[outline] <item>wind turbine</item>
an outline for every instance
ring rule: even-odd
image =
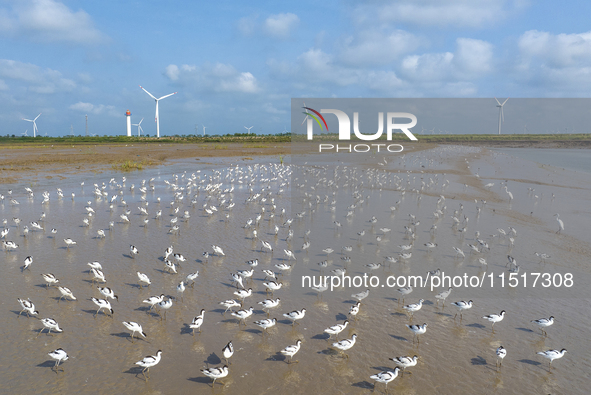
[[[37,129],[36,121],[39,117],[42,114],[40,113],[39,115],[32,120],[23,118],[22,119],[26,121],[33,122],[33,130],[34,136],[32,137],[36,137],[36,132],[38,132],[38,127]]]
[[[157,128],[157,138],[161,137],[160,136],[159,129],[159,116],[158,105],[159,101],[175,94],[179,92],[176,92],[157,98],[140,85],[140,88],[143,90],[151,97],[156,101],[155,120]]]
[[[244,126],[248,131],[248,134],[250,134],[250,130],[255,126],[248,127]]]
[[[138,126],[138,137],[140,137],[141,133],[142,131],[143,133],[143,129],[141,127],[141,122],[142,122],[144,118],[142,118],[138,124],[132,124],[132,126]]]
[[[496,100],[498,104],[497,107],[499,107],[499,114],[498,133],[500,136],[501,132],[501,124],[502,120],[504,123],[504,116],[503,107],[508,100],[510,98],[508,98],[501,104],[495,96],[495,100]]]
[[[205,131],[206,127],[207,126],[203,125],[203,138],[205,135]]]
[[[28,133],[28,129],[26,130],[24,131],[26,132],[21,133],[22,136],[27,137],[28,136],[27,131]]]

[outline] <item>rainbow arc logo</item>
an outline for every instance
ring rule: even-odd
[[[308,116],[309,116],[317,122],[321,129],[322,131],[323,127],[322,124],[318,118],[318,117],[321,119],[325,126],[327,131],[328,131],[328,127],[326,121],[322,115],[317,111],[311,108],[307,107],[301,107],[306,110],[310,111],[314,114],[312,114],[308,112],[304,112],[302,113]]]

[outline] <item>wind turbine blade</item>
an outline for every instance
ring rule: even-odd
[[[35,118],[34,119],[35,121],[40,117],[41,113]]]
[[[141,125],[142,122],[144,118],[142,118],[138,125],[138,126]]]
[[[502,105],[501,104],[495,96],[495,100],[497,101],[498,105]]]
[[[307,114],[302,123],[302,125],[307,121],[308,117],[308,116]],[[303,102],[304,108],[306,107],[305,102]]]
[[[510,99],[508,98],[501,104],[503,105]]]
[[[144,88],[140,85],[139,85],[142,90],[144,91],[151,97],[155,100],[157,100],[159,100],[155,98],[157,97],[154,96]]]
[[[175,92],[170,94],[169,94],[161,97],[156,100],[161,100],[168,97],[178,93],[179,92]]]
[[[33,120],[31,120],[23,118],[23,120],[31,122],[33,122]]]

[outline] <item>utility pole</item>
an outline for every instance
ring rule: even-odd
[[[86,127],[85,134],[87,138],[88,136],[88,115],[85,115],[86,121]]]

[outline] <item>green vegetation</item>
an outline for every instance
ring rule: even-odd
[[[143,162],[130,161],[132,160],[127,160],[122,163],[118,164],[113,164],[112,167],[114,170],[125,171],[142,170],[144,166],[153,164],[151,162],[141,161]]]
[[[239,133],[236,134],[203,136],[187,135],[164,136],[160,138],[150,137],[104,136],[89,137],[83,136],[51,137],[22,137],[0,136],[0,149],[6,148],[17,149],[51,145],[56,147],[81,144],[86,145],[114,144],[123,145],[138,143],[173,144],[183,144],[187,143],[198,144],[205,149],[211,147],[207,144],[214,143],[213,149],[227,149],[226,143],[242,143],[244,148],[269,148],[271,143],[307,142],[306,134],[293,134],[289,133],[273,135],[251,135]],[[504,135],[488,134],[434,135],[416,135],[419,143],[488,143],[492,144],[504,142],[565,142],[574,143],[579,142],[586,144],[591,143],[591,133],[587,134],[508,134]],[[338,134],[316,134],[313,142],[330,141],[338,140]],[[410,141],[402,133],[398,133],[393,136],[393,142],[406,142]],[[372,143],[359,140],[353,135],[351,141],[357,142]],[[385,133],[378,141],[386,141]],[[84,153],[91,154],[94,152],[90,149]]]
[[[291,141],[291,134],[263,135],[251,135],[240,133],[235,134],[199,136],[191,135],[183,135],[165,136],[160,138],[150,137],[105,136],[97,136],[93,137],[87,136],[45,137],[28,137],[0,136],[0,146],[5,145],[11,145],[11,148],[16,148],[16,144],[25,144],[30,148],[30,144],[51,145],[99,144],[123,144],[146,143],[176,143],[180,144],[187,143],[262,143],[278,143]]]

